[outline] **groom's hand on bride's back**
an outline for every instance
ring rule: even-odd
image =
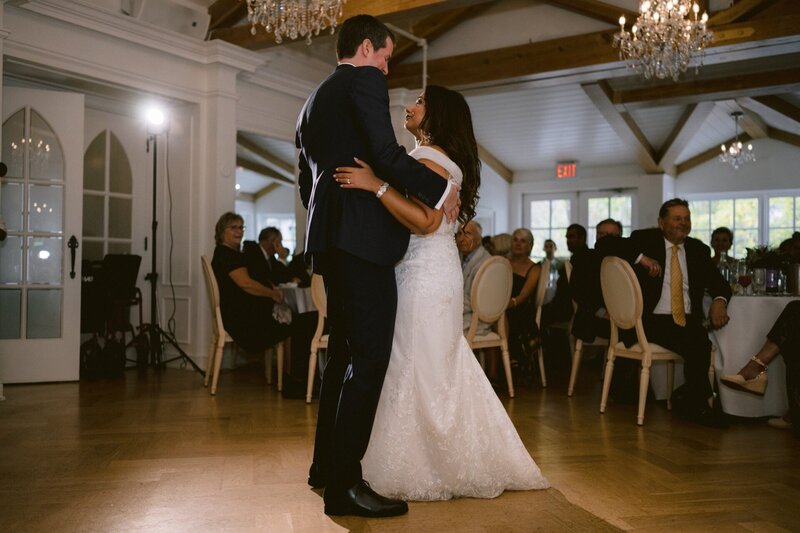
[[[447,221],[451,223],[457,220],[460,210],[460,206],[461,204],[459,192],[461,187],[454,182],[451,182],[451,188],[449,193],[442,206]]]

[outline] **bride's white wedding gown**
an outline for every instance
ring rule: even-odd
[[[436,232],[425,236],[412,235],[406,255],[396,267],[398,304],[392,352],[368,448],[362,463],[364,477],[379,494],[409,500],[442,500],[458,497],[493,498],[507,490],[543,489],[549,486],[521,441],[512,423],[464,337],[462,327],[463,297],[463,276],[454,237],[457,226],[444,220]],[[430,147],[419,147],[410,153],[417,159],[429,159],[444,167],[457,182],[461,183],[462,173],[452,160]]]

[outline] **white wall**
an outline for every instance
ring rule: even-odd
[[[482,164],[481,185],[479,189],[479,200],[476,211],[476,218],[485,226],[484,219],[491,219],[493,228],[484,227],[484,235],[491,235],[510,231],[509,218],[509,206],[511,185],[495,172],[488,165]]]
[[[676,180],[676,195],[681,196],[702,193],[717,193],[743,191],[758,191],[800,188],[800,148],[773,139],[759,139],[752,141],[757,161],[737,169],[713,159],[680,175]]]
[[[645,174],[637,165],[584,168],[579,166],[577,178],[556,179],[554,168],[550,169],[516,173],[510,191],[509,215],[510,226],[516,228],[523,224],[522,197],[527,194],[550,194],[606,191],[613,192],[618,189],[633,189],[636,193],[636,206],[632,215],[634,228],[647,227],[655,225],[659,208],[663,201],[673,196],[672,177],[659,174]],[[579,209],[578,213],[573,215],[573,221],[586,226],[588,216],[584,209]]]

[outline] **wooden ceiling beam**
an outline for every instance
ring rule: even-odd
[[[210,16],[209,31],[222,27],[231,26],[246,16],[247,12],[246,2],[242,0],[217,0],[207,9]]]
[[[383,17],[398,13],[444,3],[446,0],[349,0],[343,5],[341,21],[357,14],[367,14],[377,17]],[[256,50],[279,46],[275,42],[273,34],[266,32],[263,27],[257,26],[255,36],[251,32],[251,25],[247,24],[229,28],[220,28],[210,32],[209,39],[220,39],[245,48]],[[297,41],[284,40],[284,43]]]
[[[253,194],[254,200],[257,201],[262,197],[267,195],[276,189],[283,186],[279,184],[274,182],[270,183]]]
[[[636,20],[638,13],[596,0],[543,0],[547,3],[557,7],[563,8],[587,17],[614,25],[618,25],[618,20],[621,14],[625,16],[630,25]]]
[[[495,172],[503,178],[507,182],[510,184],[513,180],[513,171],[507,167],[496,157],[478,142],[478,154],[480,159]]]
[[[794,146],[800,147],[800,135],[798,135],[775,128],[769,127],[768,130],[768,137],[771,139],[778,140],[790,144]]]
[[[617,90],[613,92],[613,104],[628,106],[646,101],[651,105],[655,103],[666,105],[701,100],[709,101],[730,98],[773,94],[777,91],[786,92],[794,92],[800,89],[800,68],[790,68],[781,70],[741,74],[723,78],[705,79],[653,84],[638,88]]]
[[[777,96],[770,95],[753,98],[755,101],[792,120],[800,124],[800,109],[787,101]]]
[[[495,0],[461,7],[437,13],[427,17],[412,26],[410,33],[418,37],[426,39],[429,44],[459,24],[477,16],[498,2]],[[417,43],[400,37],[399,44],[395,47],[392,57],[392,64],[398,64],[414,53],[419,47]]]
[[[428,62],[429,83],[453,87],[477,84],[503,79],[521,78],[548,72],[573,70],[584,67],[619,62],[619,51],[612,47],[613,36],[617,29],[584,34],[443,58]],[[800,36],[800,15],[794,14],[774,20],[757,20],[721,26],[715,29],[715,39],[710,47],[727,46],[742,43]],[[394,66],[390,70],[388,81],[390,88],[405,88],[421,87],[421,63],[413,63]]]
[[[765,138],[769,136],[769,127],[758,114],[751,110],[747,110],[743,114],[739,122],[739,124],[744,132],[754,139]]]
[[[655,173],[663,171],[655,161],[653,148],[629,113],[618,111],[610,97],[610,89],[605,82],[601,82],[581,85],[584,91],[594,104],[621,140],[626,144],[636,148],[636,156],[642,168],[648,173]]]
[[[273,154],[242,134],[237,132],[237,144],[243,148],[251,152],[265,160],[276,167],[278,172],[290,179],[294,179],[294,167]]]
[[[708,27],[720,26],[733,23],[744,20],[766,8],[773,4],[777,0],[738,0],[728,8],[718,12],[709,18],[708,23]]]
[[[715,146],[677,165],[677,174],[680,175],[706,162],[716,158],[721,154],[720,146]],[[739,136],[739,141],[744,143],[752,140],[748,134],[745,133]],[[733,137],[723,142],[727,146],[736,140]]]
[[[273,169],[264,165],[251,161],[242,157],[236,157],[236,165],[261,175],[264,177],[278,181],[282,183],[294,186],[294,181],[287,178]]]
[[[676,161],[679,156],[689,144],[701,126],[712,112],[715,106],[714,102],[703,102],[695,104],[690,104],[682,116],[678,121],[663,146],[656,159],[659,168],[664,169],[668,174],[675,175],[676,171]]]

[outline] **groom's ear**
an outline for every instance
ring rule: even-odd
[[[371,41],[369,38],[365,38],[359,47],[359,51],[366,57],[373,51],[373,46]]]

